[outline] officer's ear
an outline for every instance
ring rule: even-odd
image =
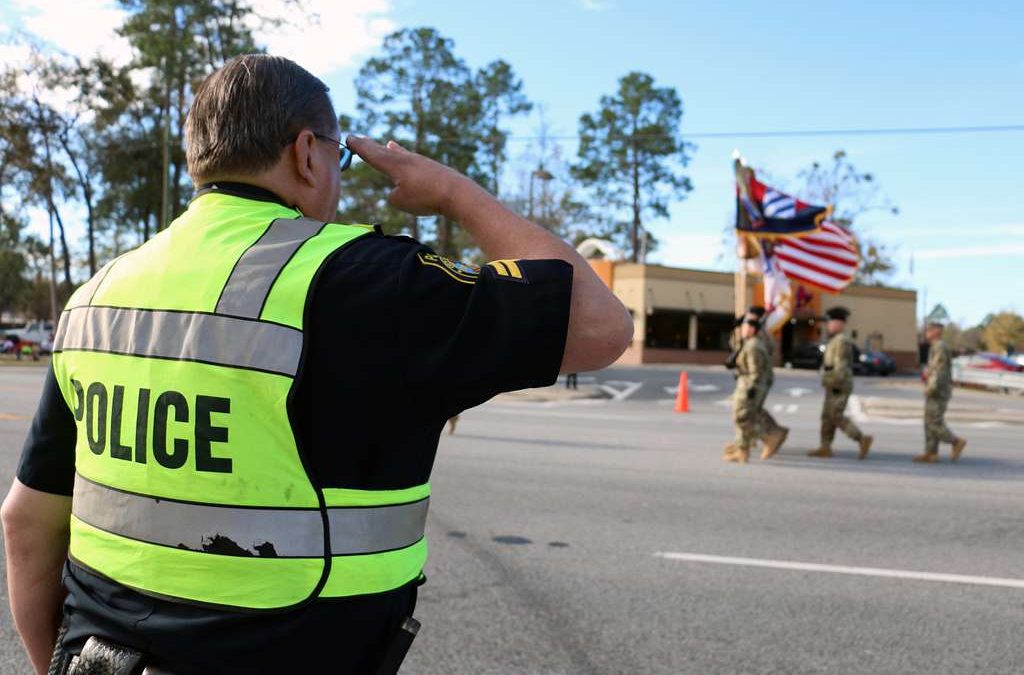
[[[290,146],[296,174],[299,180],[311,188],[317,187],[317,182],[315,167],[317,161],[316,146],[317,140],[315,134],[306,128],[298,134],[294,143]]]

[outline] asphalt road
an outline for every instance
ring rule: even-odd
[[[781,372],[769,403],[793,432],[778,458],[741,467],[720,462],[721,445],[732,436],[725,399],[732,380],[714,369],[691,369],[691,413],[672,413],[675,368],[603,370],[592,383],[621,393],[641,382],[622,399],[543,404],[494,402],[463,414],[456,436],[443,436],[434,472],[430,519],[431,556],[417,614],[424,625],[402,673],[553,673],[1024,673],[1024,446],[1022,425],[967,422],[957,429],[971,441],[960,463],[919,466],[908,461],[923,443],[920,423],[914,420],[877,418],[860,413],[860,425],[878,438],[870,458],[858,463],[852,441],[840,439],[837,458],[817,461],[802,454],[816,443],[820,398],[813,374]],[[40,382],[41,371],[0,368],[0,480],[9,480]],[[912,381],[857,380],[860,395],[910,399],[921,395]],[[0,673],[26,672],[6,615],[0,626]],[[1024,400],[958,392],[956,400],[1022,412]]]

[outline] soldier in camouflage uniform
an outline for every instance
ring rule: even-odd
[[[844,413],[848,399],[853,389],[853,344],[844,332],[846,320],[850,312],[842,307],[835,307],[826,312],[828,323],[827,327],[830,338],[825,351],[822,367],[822,385],[825,389],[825,397],[821,418],[821,446],[808,454],[813,457],[831,457],[833,453],[831,447],[837,427],[859,444],[859,459],[866,458],[873,440],[872,436],[864,434]]]
[[[773,364],[774,360],[774,340],[768,333],[764,326],[765,308],[761,306],[751,306],[748,310],[748,314],[756,316],[759,320],[760,324],[757,336],[768,355],[768,372],[764,394],[757,403],[760,414],[759,426],[764,445],[761,457],[762,460],[768,459],[776,454],[788,435],[789,429],[779,424],[765,407],[765,400],[774,382]]]
[[[951,357],[950,348],[941,340],[943,325],[934,321],[926,327],[926,338],[930,344],[928,362],[924,372],[926,401],[925,406],[925,453],[914,457],[914,462],[931,463],[939,462],[938,447],[940,442],[952,444],[951,461],[958,460],[966,444],[966,440],[955,436],[945,424],[944,415],[952,394]]]
[[[745,463],[748,461],[750,449],[757,441],[761,434],[760,425],[761,421],[760,408],[767,391],[767,380],[771,366],[769,357],[762,342],[756,336],[761,323],[755,315],[747,314],[740,326],[740,337],[742,341],[738,349],[729,359],[736,371],[736,385],[733,398],[733,418],[736,429],[735,441],[726,447],[722,459],[729,462]]]

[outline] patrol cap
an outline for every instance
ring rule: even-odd
[[[825,312],[826,317],[831,320],[846,321],[851,313],[847,308],[841,306],[837,306],[831,308]]]
[[[935,327],[945,329],[948,323],[944,320],[935,318],[933,319],[928,319],[926,323],[926,327]]]

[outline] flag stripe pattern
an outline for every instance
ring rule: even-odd
[[[815,287],[830,293],[837,293],[851,283],[856,274],[859,264],[856,242],[852,236],[841,227],[831,222],[824,222],[818,232],[801,237],[787,237],[776,239],[774,253],[780,268],[788,278],[799,283]]]

